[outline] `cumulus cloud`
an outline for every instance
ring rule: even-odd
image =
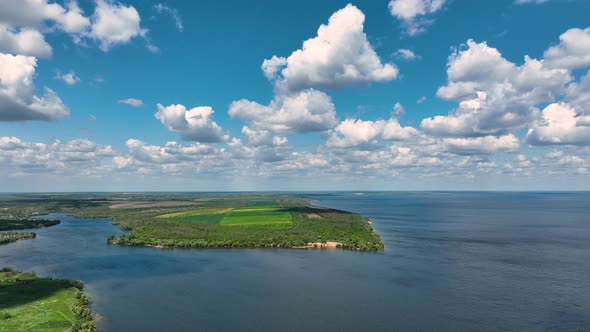
[[[133,6],[129,6],[104,0],[97,0],[96,4],[96,8],[92,18],[92,23],[90,36],[99,42],[101,50],[106,51],[114,45],[128,43],[132,38],[140,36],[144,37],[147,32],[146,29],[141,28],[140,23],[141,19],[138,12]]]
[[[183,140],[210,143],[220,142],[226,139],[222,132],[222,128],[210,118],[214,112],[212,108],[208,106],[195,107],[188,110],[181,104],[165,106],[158,104],[157,106],[158,110],[155,116],[168,130],[179,133]]]
[[[280,146],[285,144],[289,141],[286,137],[274,135],[270,131],[262,129],[257,130],[249,128],[247,125],[242,128],[242,134],[247,144],[250,146],[258,147],[259,146]]]
[[[554,103],[547,106],[542,112],[542,118],[537,121],[529,130],[526,139],[527,143],[534,145],[549,145],[553,144],[562,145],[586,145],[590,144],[590,116],[586,116],[578,115],[574,109],[570,105],[563,103]]]
[[[267,106],[243,99],[231,103],[228,112],[231,117],[241,119],[249,122],[252,128],[259,129],[265,129],[277,133],[300,133],[324,131],[332,128],[337,125],[336,113],[330,97],[326,94],[316,90],[310,89],[291,95],[285,96],[279,95]]]
[[[52,48],[45,40],[44,36],[37,30],[30,28],[17,29],[4,24],[0,24],[0,49],[4,50],[10,53],[32,56],[43,58],[51,56],[52,52]]]
[[[460,106],[447,116],[438,116],[424,119],[421,124],[421,128],[428,133],[437,136],[478,136],[501,135],[524,126],[533,121],[537,113],[536,105],[543,102],[550,102],[566,91],[566,84],[573,80],[569,70],[558,68],[548,68],[543,62],[526,56],[523,65],[519,66],[503,58],[498,50],[488,46],[485,42],[477,43],[469,39],[466,44],[450,56],[447,69],[448,85],[438,88],[437,95],[441,98],[458,102]]]
[[[68,109],[57,95],[57,94],[45,86],[43,95],[38,95],[33,81],[37,62],[36,58],[27,56],[0,53],[0,121],[11,121],[38,120],[51,121],[71,114]]]
[[[446,150],[454,154],[463,155],[490,154],[501,152],[513,152],[518,150],[519,146],[519,141],[517,137],[512,134],[508,134],[500,137],[493,136],[489,136],[470,138],[447,138],[443,139],[443,144]]]
[[[277,88],[289,91],[299,91],[311,88],[327,88],[334,89],[348,86],[368,84],[372,82],[390,81],[396,78],[398,74],[397,66],[389,63],[383,64],[371,45],[363,31],[365,16],[357,7],[349,4],[344,8],[337,11],[330,18],[328,24],[322,24],[317,31],[317,36],[305,41],[302,48],[294,52],[287,58],[274,56],[263,62],[262,68],[267,78],[276,79]]]
[[[57,140],[51,144],[25,142],[15,137],[0,137],[0,159],[4,165],[13,168],[17,172],[25,173],[36,172],[62,171],[76,169],[84,169],[87,167],[98,167],[102,159],[111,157],[115,154],[110,146],[99,145],[88,140],[81,139],[64,142]]]
[[[418,136],[419,132],[415,128],[409,127],[402,127],[397,118],[392,117],[388,120],[377,120],[375,121],[355,119],[347,119],[340,123],[330,134],[326,140],[326,146],[330,148],[335,148],[342,149],[349,148],[357,150],[372,150],[382,147],[377,138],[381,137],[383,140],[392,141],[406,141]]]
[[[59,72],[57,73],[56,78],[57,78],[63,81],[67,84],[70,85],[74,85],[80,81],[80,79],[79,77],[75,75],[74,71],[68,71],[70,72],[66,73],[63,74]]]
[[[335,128],[333,132],[326,141],[326,145],[331,148],[352,148],[364,150],[370,150],[379,147],[379,144],[376,139],[381,133],[385,124],[383,120],[375,121],[366,121],[355,119],[346,119]]]
[[[427,27],[433,23],[432,19],[428,19],[429,15],[433,14],[442,9],[446,1],[447,0],[391,0],[388,5],[391,15],[400,20],[405,32],[409,35],[412,36],[419,34],[425,31]]]
[[[287,64],[287,59],[283,57],[280,57],[274,56],[270,59],[265,59],[262,64],[261,67],[262,70],[267,79],[272,80],[276,78],[277,74],[281,68]]]
[[[575,29],[570,29],[559,36],[560,43],[547,49],[544,54],[545,61],[546,65],[555,68],[560,68],[575,69],[590,66],[590,28],[583,29],[573,28]]]
[[[401,141],[405,141],[413,138],[419,136],[419,131],[414,128],[409,126],[403,127],[399,123],[398,119],[392,117],[392,118],[388,120],[383,128],[382,137],[384,140]]]
[[[569,104],[570,104],[578,110],[582,112],[590,113],[590,69],[587,74],[581,77],[580,81],[569,84],[567,89],[566,96]]]
[[[118,103],[129,105],[135,107],[140,107],[144,105],[144,103],[142,100],[134,98],[126,98],[128,99],[119,100]]]
[[[69,34],[75,43],[86,44],[86,41],[93,40],[97,42],[101,50],[106,51],[115,45],[127,43],[136,37],[143,37],[147,41],[148,48],[154,47],[147,39],[147,30],[140,26],[141,19],[135,7],[123,4],[113,0],[96,0],[93,16],[86,17],[76,0],[67,1],[65,7],[57,3],[51,3],[47,0],[7,0],[0,2],[0,49],[20,54],[41,57],[47,57],[51,55],[51,48],[44,39],[44,34],[60,31]]]
[[[51,3],[47,0],[5,0],[0,3],[0,22],[15,26],[36,28],[40,28],[49,24],[49,28],[55,28],[70,33],[80,33],[90,26],[90,20],[82,15],[83,13],[76,1],[68,1],[66,7],[64,7],[57,3]]]

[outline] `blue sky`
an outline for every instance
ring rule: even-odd
[[[590,190],[590,27],[590,3],[582,0],[510,0],[500,1],[420,0],[299,2],[253,1],[97,1],[0,0],[0,191],[193,190]]]

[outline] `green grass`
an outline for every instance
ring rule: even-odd
[[[171,218],[187,217],[207,215],[225,214],[230,212],[234,209],[232,208],[225,208],[221,209],[217,208],[219,209],[204,209],[196,210],[171,213],[160,215],[155,218],[159,218],[164,219]]]
[[[95,331],[95,326],[92,320],[88,305],[89,297],[81,292],[82,284],[76,281],[39,278],[34,273],[18,272],[5,268],[0,271],[0,331],[37,331],[42,332],[65,331]]]
[[[250,208],[246,208],[236,209],[225,215],[219,224],[223,225],[240,225],[263,224],[290,224],[292,220],[291,214],[288,210],[278,207],[274,207],[262,206],[264,207]]]

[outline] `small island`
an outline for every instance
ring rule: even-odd
[[[35,273],[15,271],[9,268],[1,268],[0,273],[0,331],[65,331],[92,332],[96,331],[96,326],[92,318],[91,311],[89,305],[90,297],[82,292],[83,286],[81,281],[66,280],[38,277]]]

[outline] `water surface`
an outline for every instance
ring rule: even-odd
[[[585,331],[590,329],[590,193],[368,193],[322,193],[305,195],[317,200],[316,204],[360,213],[370,218],[385,242],[386,250],[376,253],[330,250],[276,250],[272,249],[224,250],[163,250],[152,248],[135,248],[106,245],[106,237],[123,233],[107,219],[79,219],[60,214],[49,215],[63,221],[60,225],[35,231],[39,237],[0,247],[0,265],[35,271],[40,275],[83,280],[94,301],[93,310],[99,317],[99,331],[188,331],[201,330],[222,331],[271,330],[294,331],[303,329],[348,331],[369,330],[432,330]]]

